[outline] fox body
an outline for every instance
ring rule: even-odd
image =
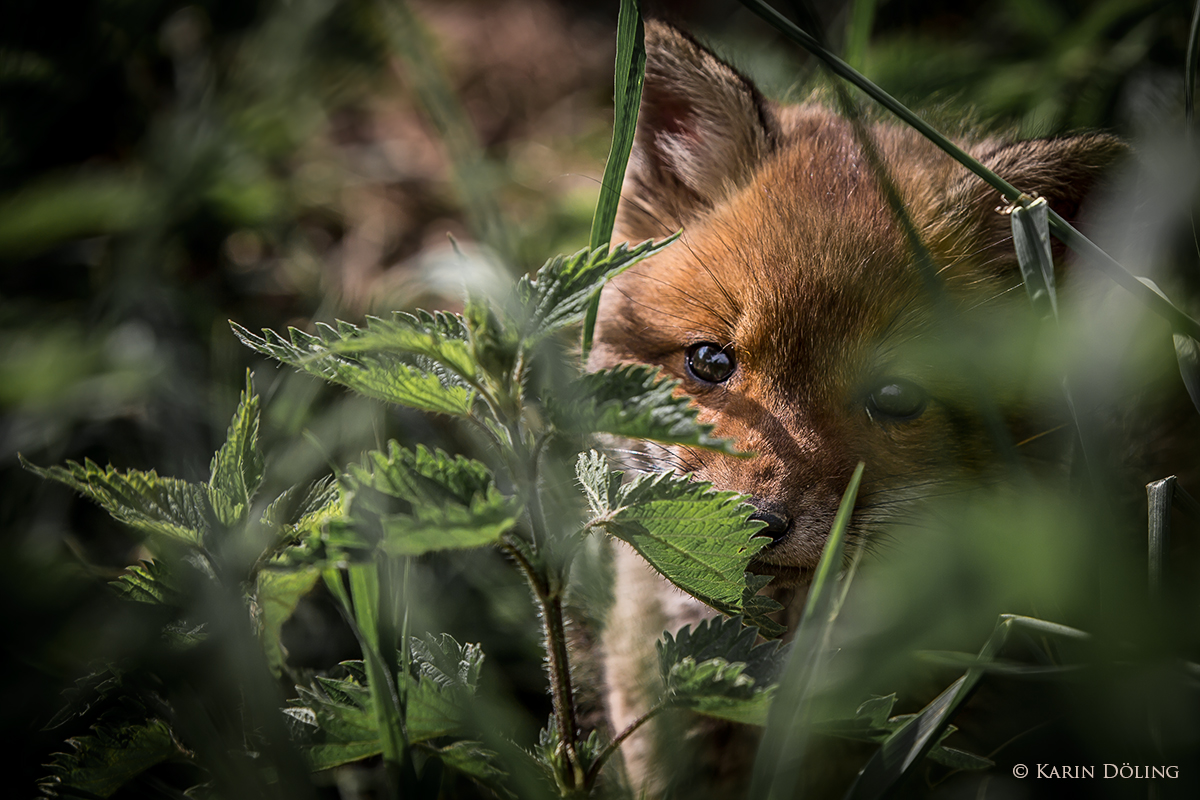
[[[859,460],[867,463],[851,533],[865,537],[941,485],[983,478],[1002,458],[994,435],[997,424],[1016,442],[1033,435],[1031,401],[1002,386],[986,386],[992,412],[972,407],[983,374],[972,374],[971,364],[946,356],[965,335],[987,338],[987,322],[1029,312],[1001,196],[910,129],[884,123],[855,126],[819,103],[783,106],[766,101],[752,83],[682,32],[652,22],[646,28],[647,70],[639,121],[612,240],[636,242],[683,230],[682,240],[618,277],[602,292],[590,370],[634,362],[658,366],[695,400],[700,419],[753,457],[742,458],[683,447],[641,445],[623,457],[631,469],[691,472],[700,480],[748,495],[772,540],[752,569],[776,576],[772,584],[794,622],[848,480]],[[714,613],[658,577],[629,548],[617,548],[615,602],[603,640],[609,721],[618,733],[647,710],[657,636]],[[1015,185],[1044,198],[1070,221],[1098,178],[1125,149],[1108,135],[1088,134],[1066,138],[1015,142],[994,138],[960,141],[960,146]],[[654,791],[654,756],[648,735],[634,738],[622,749],[634,784]],[[891,206],[877,169],[862,145],[866,135],[912,225],[909,233]],[[938,285],[932,289],[913,239],[925,248]],[[973,334],[941,324],[945,317],[970,318]],[[725,771],[726,759],[705,769]]]

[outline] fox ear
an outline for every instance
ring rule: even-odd
[[[1070,223],[1076,224],[1083,201],[1101,182],[1114,164],[1129,152],[1128,146],[1114,136],[1093,133],[1060,138],[1001,143],[990,140],[972,148],[972,154],[990,169],[1021,190],[1045,198],[1052,209]],[[1002,197],[974,175],[963,175],[945,194],[941,209],[946,219],[933,225],[944,234],[956,229],[960,231],[974,229],[983,238],[969,243],[971,250],[1012,253],[1011,223],[1008,217],[997,212],[997,207],[1006,205]],[[1053,237],[1051,242],[1056,260],[1061,257],[1065,247]],[[1009,259],[995,259],[998,264],[1008,263]]]
[[[652,21],[646,24],[646,73],[636,133],[622,191],[623,199],[613,240],[637,241],[674,232],[688,219],[714,205],[748,181],[762,158],[772,149],[778,125],[763,98],[752,83],[683,32],[664,23]]]

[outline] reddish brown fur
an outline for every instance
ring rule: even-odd
[[[841,495],[857,462],[868,462],[855,522],[858,534],[891,517],[928,487],[987,472],[997,457],[982,420],[947,399],[969,395],[970,378],[955,366],[898,354],[913,338],[954,335],[933,325],[933,298],[915,264],[912,247],[887,203],[851,125],[820,104],[780,107],[765,103],[750,83],[675,29],[651,23],[647,28],[648,72],[638,132],[613,240],[638,242],[684,229],[683,240],[619,277],[603,291],[590,369],[631,362],[658,365],[695,399],[701,419],[755,457],[738,458],[684,448],[647,448],[645,458],[657,468],[691,472],[720,488],[740,491],[792,518],[789,534],[764,552],[759,570],[777,574],[776,584],[803,587],[821,552]],[[993,211],[1001,198],[909,128],[879,124],[868,129],[914,224],[940,272],[949,309],[1018,305],[996,300],[1020,285],[1006,217]],[[618,731],[644,709],[647,654],[662,627],[676,628],[710,613],[649,573],[630,551],[618,553],[617,607],[605,641],[612,722]],[[1073,213],[1098,174],[1124,149],[1110,136],[1092,135],[1012,144],[993,139],[967,144],[976,156],[1025,191],[1042,193],[1063,213]],[[933,400],[919,417],[902,423],[874,418],[863,403],[872,383],[891,377],[910,378],[923,386]],[[703,341],[730,347],[737,369],[725,383],[705,384],[688,375],[687,349]],[[647,742],[632,742],[626,756],[637,784],[654,789]],[[1001,389],[996,392],[1002,412],[1011,413]]]

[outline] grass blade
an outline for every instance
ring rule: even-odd
[[[876,0],[854,0],[849,24],[846,31],[844,51],[845,61],[859,69],[863,69],[876,11]]]
[[[638,0],[621,0],[618,22],[614,104],[614,132],[591,228],[590,247],[593,251],[608,244],[611,237],[624,176],[635,133],[644,79],[646,53],[644,45],[644,28]],[[598,292],[591,300],[585,316],[582,347],[582,358],[585,364],[591,347],[599,300]]]
[[[860,461],[845,492],[811,586],[801,622],[779,684],[778,693],[769,714],[765,733],[756,759],[748,797],[789,798],[793,796],[802,766],[802,756],[809,733],[809,714],[811,695],[828,643],[833,623],[842,604],[857,561],[857,554],[838,592],[837,577],[843,563],[848,526],[865,466]]]
[[[365,667],[369,685],[373,687],[371,692],[372,708],[377,723],[383,754],[393,786],[399,787],[406,746],[399,699],[395,687],[396,683],[384,659],[382,647],[394,651],[394,641],[384,641],[381,633],[385,627],[381,604],[379,571],[384,565],[376,563],[349,566],[348,570],[356,624],[360,633]]]

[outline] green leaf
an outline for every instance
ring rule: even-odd
[[[313,587],[320,576],[320,569],[313,567],[292,571],[265,569],[258,571],[255,598],[258,612],[259,637],[265,652],[269,667],[276,676],[281,674],[286,662],[286,653],[281,642],[282,626],[292,615],[300,601]]]
[[[211,460],[209,491],[210,502],[217,517],[224,526],[231,527],[244,520],[251,502],[263,479],[265,461],[257,442],[259,423],[259,398],[252,393],[251,374],[247,371],[246,386],[229,427],[225,442]]]
[[[406,721],[410,741],[419,742],[459,732],[477,688],[484,655],[477,644],[460,644],[447,634],[437,637],[427,633],[424,639],[411,638],[415,684],[411,684],[407,697]]]
[[[427,411],[463,416],[469,414],[474,404],[476,394],[456,370],[463,366],[466,344],[449,336],[453,326],[447,315],[414,317],[415,323],[406,322],[407,315],[398,315],[389,322],[375,320],[364,330],[345,322],[338,322],[337,330],[325,324],[317,324],[317,337],[294,328],[289,329],[290,341],[266,328],[261,339],[231,321],[235,334],[248,346],[261,353],[372,398]]]
[[[517,285],[517,297],[525,311],[525,336],[534,341],[582,320],[590,299],[603,286],[604,282],[641,260],[660,251],[677,238],[677,234],[659,242],[649,240],[631,248],[625,242],[610,250],[606,247],[590,250],[584,249],[571,256],[557,256],[541,268],[534,278],[523,277]]]
[[[304,487],[294,486],[283,492],[263,511],[262,523],[271,528],[289,528],[297,532],[317,527],[323,522],[341,515],[342,507],[340,488],[334,476],[327,476]]]
[[[74,748],[74,752],[57,754],[50,766],[51,776],[45,783],[45,788],[55,793],[64,793],[58,787],[63,786],[107,798],[135,777],[161,762],[185,753],[175,740],[167,724],[158,718],[141,725],[125,725],[115,728],[105,726],[94,728],[94,735],[71,738],[66,741]]]
[[[156,561],[143,561],[129,568],[115,580],[108,583],[119,596],[131,601],[144,603],[177,606],[182,603],[182,597],[178,587],[171,578],[164,563]]]
[[[341,664],[350,674],[346,679],[317,678],[310,687],[297,687],[299,695],[284,712],[294,723],[294,731],[304,742],[303,751],[313,771],[324,770],[381,754],[383,750],[375,715],[372,710],[369,690],[365,685],[361,661]]]
[[[39,468],[21,458],[21,462],[26,468],[42,477],[66,484],[98,503],[116,519],[142,532],[199,547],[212,527],[213,517],[206,486],[158,476],[156,472],[129,471],[119,472],[110,466],[106,470],[87,459],[82,465],[70,461],[63,467]]]
[[[696,410],[689,396],[673,394],[680,381],[659,378],[659,369],[641,365],[624,365],[584,375],[572,386],[572,391],[564,402],[547,401],[547,411],[553,423],[563,431],[583,435],[601,432],[630,438],[647,439],[669,444],[682,444],[736,454],[729,441],[709,436],[713,426],[696,423]]]
[[[374,706],[376,702],[363,661],[348,661],[339,665],[346,674],[343,678],[317,677],[310,687],[297,687],[299,695],[285,712],[295,725],[295,732],[302,738],[304,751],[314,770],[326,769],[381,754],[383,750]],[[412,639],[413,669],[406,696],[405,726],[409,742],[414,744],[460,733],[478,684],[483,655],[478,645],[461,645],[448,635],[436,638],[428,634],[425,639]]]
[[[576,474],[588,497],[593,516],[588,525],[600,528],[633,546],[655,569],[692,596],[729,615],[742,612],[747,566],[768,539],[756,536],[764,523],[749,520],[754,508],[742,503],[740,494],[714,491],[709,484],[691,481],[690,477],[667,473],[640,476],[628,484],[621,485],[622,472],[609,472],[605,458],[595,451],[579,455]]]
[[[463,319],[456,315],[440,311],[431,313],[421,310],[413,314],[395,311],[390,319],[367,316],[364,329],[339,321],[337,330],[319,323],[317,327],[322,339],[328,342],[332,353],[350,355],[372,352],[423,356],[451,370],[466,379],[474,379],[477,371],[467,343],[468,335]]]
[[[472,548],[492,543],[515,524],[520,510],[519,502],[500,493],[489,470],[478,462],[421,447],[412,452],[391,441],[387,455],[377,450],[368,455],[366,466],[352,466],[348,476],[351,494],[348,513],[352,526],[377,529],[388,552],[398,555],[418,555],[436,550]]]
[[[428,751],[442,760],[444,764],[462,772],[471,778],[486,786],[501,790],[500,784],[509,775],[501,766],[498,753],[485,748],[480,742],[460,741],[440,748],[430,747]]]
[[[753,628],[745,627],[740,618],[712,618],[692,628],[686,626],[673,637],[669,632],[657,644],[661,676],[672,703],[701,713],[747,724],[763,725],[783,660],[779,642],[768,642],[756,646],[757,633]]]
[[[746,573],[742,604],[742,616],[745,624],[755,626],[762,637],[769,639],[777,639],[786,632],[786,628],[771,617],[784,607],[772,598],[759,593],[772,580],[770,576]]]

